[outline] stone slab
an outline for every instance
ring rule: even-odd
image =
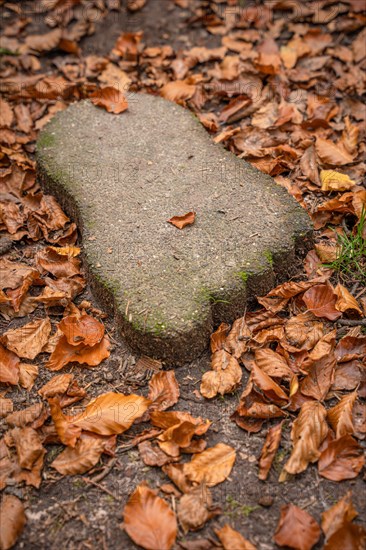
[[[114,313],[118,326],[127,342],[135,350],[177,365],[197,357],[206,346],[215,322],[230,321],[241,315],[251,299],[268,291],[275,283],[275,277],[283,277],[294,262],[297,249],[306,249],[311,239],[311,224],[306,213],[287,192],[267,176],[213,142],[194,114],[176,104],[152,95],[136,94],[130,99],[128,111],[118,116],[109,114],[86,101],[75,104],[54,117],[41,133],[37,145],[38,174],[45,187],[54,194],[71,217],[77,221],[82,235],[84,256],[92,287],[104,305]],[[193,225],[180,230],[165,221],[174,216],[194,210],[197,218]]]

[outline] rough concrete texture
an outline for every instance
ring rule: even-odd
[[[311,225],[307,215],[288,194],[270,178],[214,143],[194,115],[181,107],[156,96],[136,94],[129,98],[129,110],[117,117],[86,102],[81,102],[56,115],[41,133],[37,146],[38,165],[41,182],[56,196],[71,217],[78,221],[83,241],[83,251],[92,286],[106,306],[113,311],[123,335],[133,349],[177,365],[193,359],[205,348],[215,321],[230,321],[243,314],[248,300],[269,290],[275,283],[275,275],[282,277],[294,261],[296,250],[306,248],[311,236]],[[166,222],[169,217],[196,211],[195,224],[180,230]]]

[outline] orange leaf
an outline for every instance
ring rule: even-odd
[[[110,438],[106,437],[96,437],[93,435],[82,433],[74,448],[68,447],[58,455],[56,459],[50,465],[63,475],[70,475],[83,474],[97,464]]]
[[[337,300],[335,306],[336,309],[342,312],[355,311],[362,316],[363,314],[361,309],[358,304],[356,300],[348,290],[342,284],[338,283],[334,290],[337,297]]]
[[[282,507],[280,519],[274,536],[274,541],[280,546],[286,546],[295,550],[311,550],[320,538],[321,531],[319,526],[312,516],[300,508],[292,504],[288,504]]]
[[[136,544],[147,550],[170,550],[175,542],[177,534],[177,522],[174,512],[164,500],[156,495],[148,486],[140,484],[130,497],[124,509],[124,527],[127,533]]]
[[[173,370],[168,371],[162,371],[154,374],[149,383],[149,389],[148,398],[152,403],[148,411],[159,410],[164,410],[176,404],[179,398],[180,393],[178,384]]]
[[[324,317],[332,321],[337,319],[343,314],[335,308],[337,297],[332,287],[328,284],[320,284],[322,285],[317,285],[309,289],[304,293],[302,298],[308,309],[310,311],[317,317]]]
[[[18,384],[19,378],[19,368],[20,360],[16,354],[8,350],[0,343],[0,382],[5,383],[9,383],[14,385]]]
[[[179,229],[183,229],[185,226],[193,224],[195,220],[195,212],[192,211],[185,214],[181,216],[174,216],[168,220],[166,222],[170,223]]]
[[[160,92],[161,96],[168,100],[175,102],[180,102],[192,98],[196,90],[196,86],[193,84],[189,84],[183,80],[179,80],[167,83],[161,88]]]
[[[283,401],[288,401],[288,396],[280,386],[274,382],[270,376],[269,376],[263,371],[254,363],[252,368],[251,375],[251,380],[263,393],[267,398],[279,404],[283,403]]]
[[[26,522],[26,516],[25,516],[23,503],[15,496],[8,494],[4,494],[0,509],[1,523],[0,538],[0,546],[2,550],[9,550],[16,542],[23,529]]]
[[[190,462],[184,464],[184,472],[188,479],[194,482],[200,483],[204,482],[209,486],[214,486],[224,481],[229,476],[235,461],[236,455],[235,450],[231,447],[223,443],[219,443],[213,447],[207,449],[201,453],[196,454]]]
[[[99,107],[103,108],[110,113],[119,114],[125,111],[128,107],[128,103],[125,98],[124,94],[117,89],[110,86],[106,87],[96,91],[89,96],[93,104]]]
[[[233,392],[237,388],[241,381],[242,377],[242,371],[236,358],[232,356],[223,349],[222,349],[213,353],[211,364],[212,370],[205,373],[202,377],[202,381],[200,391],[203,396],[207,398],[213,398],[218,394],[222,395]]]
[[[58,326],[61,331],[63,332],[66,337],[67,342],[71,345],[76,346],[83,344],[90,347],[100,343],[104,335],[105,330],[104,325],[92,316],[85,314],[77,315],[71,314],[62,319]]]
[[[352,493],[349,490],[343,497],[343,498],[330,508],[322,513],[322,521],[321,525],[327,540],[335,533],[345,525],[353,520],[358,514],[353,506],[351,498]]]
[[[40,353],[47,342],[51,331],[51,324],[49,318],[34,320],[33,321],[19,328],[7,331],[4,335],[4,340],[6,347],[15,353],[20,357],[29,359],[33,359]]]
[[[84,344],[74,345],[69,344],[65,336],[61,336],[57,342],[56,346],[49,359],[46,365],[46,367],[53,371],[57,371],[61,369],[70,362],[76,362],[80,364],[86,364],[89,366],[98,366],[104,359],[108,358],[110,354],[109,350],[110,346],[110,342],[107,336],[106,336],[97,344],[92,347],[86,346]]]
[[[353,162],[354,157],[341,145],[343,144],[337,145],[329,140],[321,139],[323,138],[318,137],[316,141],[316,151],[319,157],[323,162],[332,166],[340,166],[348,164]]]
[[[268,430],[265,442],[262,448],[261,455],[259,461],[259,471],[258,478],[262,480],[266,480],[274,458],[279,447],[281,439],[283,421]]]
[[[340,400],[338,404],[328,410],[327,415],[328,420],[336,434],[336,439],[348,434],[354,434],[354,429],[352,415],[353,407],[357,398],[357,393],[356,391],[346,395]]]
[[[354,438],[349,435],[344,435],[341,438],[331,441],[326,448],[320,455],[318,466],[319,474],[324,477],[333,481],[341,481],[347,479],[353,479],[359,474],[365,463],[365,457],[362,449]]]
[[[300,473],[305,470],[310,462],[312,463],[317,461],[320,455],[319,447],[325,438],[328,432],[328,427],[325,420],[327,411],[319,402],[313,401],[303,403],[299,415],[292,425],[291,438],[293,442],[293,447],[291,455],[285,466],[280,478],[280,482],[286,480],[286,472],[290,474],[295,474]]]
[[[237,531],[232,528],[226,523],[221,529],[215,529],[215,533],[224,547],[224,550],[256,550],[256,547],[247,540]]]
[[[221,323],[217,330],[212,334],[210,338],[210,342],[211,352],[214,353],[222,349],[224,345],[227,334],[230,327],[227,323]]]

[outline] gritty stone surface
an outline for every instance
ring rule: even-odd
[[[306,249],[311,238],[311,225],[307,215],[288,193],[267,176],[213,142],[192,112],[161,98],[150,95],[135,94],[129,99],[129,110],[118,116],[109,114],[86,101],[73,105],[53,118],[40,135],[37,146],[38,169],[41,182],[56,196],[70,216],[78,221],[83,241],[83,251],[92,287],[106,307],[114,313],[122,334],[133,349],[177,365],[195,358],[206,346],[215,321],[230,321],[243,314],[248,300],[269,290],[275,283],[276,276],[283,277],[294,261],[296,250]],[[196,211],[196,223],[181,230],[166,222],[169,217]]]

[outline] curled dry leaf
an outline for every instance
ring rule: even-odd
[[[168,100],[175,102],[179,102],[187,100],[192,98],[196,90],[196,86],[194,84],[190,84],[183,80],[175,80],[177,81],[167,83],[161,88],[160,92],[161,96]]]
[[[55,276],[57,279],[73,277],[79,275],[81,263],[79,259],[70,255],[64,255],[63,250],[55,247],[48,246],[46,247],[36,254],[36,264],[41,273],[48,272]]]
[[[336,439],[348,434],[352,435],[354,432],[353,420],[352,415],[353,407],[357,398],[357,391],[355,391],[342,397],[338,404],[328,410],[327,414],[327,418],[336,435]]]
[[[211,352],[214,353],[222,349],[223,349],[224,345],[230,326],[226,323],[221,323],[217,330],[212,334],[210,338],[210,342]]]
[[[286,473],[291,474],[298,474],[305,470],[310,462],[312,463],[317,461],[320,455],[319,447],[325,438],[328,432],[328,427],[325,420],[327,412],[321,403],[314,401],[309,401],[302,405],[299,415],[294,422],[292,427],[291,436],[293,443],[293,447],[290,458],[285,465],[279,481],[283,481],[287,478]]]
[[[303,300],[309,310],[317,317],[323,317],[333,321],[339,318],[343,314],[338,310],[336,308],[337,296],[330,284],[321,284],[308,289],[303,295]]]
[[[185,227],[189,225],[192,225],[195,221],[195,216],[196,216],[195,212],[191,211],[181,216],[174,216],[168,220],[166,221],[169,223],[173,225],[179,229],[183,229]]]
[[[19,381],[20,385],[30,391],[33,386],[36,379],[38,375],[38,366],[32,364],[20,363],[19,368]]]
[[[177,534],[177,522],[174,512],[164,500],[156,495],[148,486],[142,484],[138,486],[130,497],[124,509],[124,527],[127,533],[136,544],[147,550],[170,550],[173,546],[175,542]]]
[[[48,340],[51,330],[51,324],[49,318],[46,318],[33,321],[19,328],[8,331],[4,334],[4,342],[7,348],[15,353],[20,357],[29,359],[33,359],[42,351]]]
[[[152,403],[149,409],[150,411],[157,410],[164,410],[172,406],[178,402],[180,393],[178,384],[173,369],[168,371],[162,371],[154,374],[149,383],[149,389],[148,398]]]
[[[338,342],[336,348],[335,353],[338,363],[342,363],[350,361],[356,359],[363,359],[366,354],[366,336],[346,336]]]
[[[70,345],[67,341],[66,336],[59,337],[54,349],[46,365],[46,367],[53,371],[57,371],[61,369],[70,362],[76,362],[80,364],[85,364],[89,366],[97,366],[105,359],[109,357],[110,353],[110,342],[108,337],[104,336],[101,342],[91,347],[82,344],[76,345]]]
[[[193,435],[203,435],[208,429],[211,424],[210,421],[192,417],[189,413],[176,411],[172,412],[167,412],[153,411],[151,414],[151,424],[166,429],[158,438],[160,447],[165,452],[171,456],[178,457],[181,449],[189,451],[191,446],[196,442],[192,441]]]
[[[201,453],[196,454],[190,462],[184,464],[184,473],[190,481],[198,483],[205,482],[209,487],[214,486],[224,481],[228,478],[235,462],[236,454],[233,448],[223,443],[219,443],[213,447],[207,449]]]
[[[156,445],[155,445],[150,441],[143,441],[138,445],[138,449],[141,457],[144,463],[148,466],[156,466],[160,467],[173,461],[179,460],[176,458],[168,455]]]
[[[64,334],[68,343],[69,344],[75,346],[82,344],[86,346],[92,347],[100,343],[105,333],[105,329],[103,324],[92,316],[85,314],[72,314],[63,318],[58,327]]]
[[[304,510],[292,504],[287,505],[282,507],[280,519],[274,536],[274,541],[280,546],[285,546],[295,550],[311,550],[320,538],[321,532],[320,527],[312,516]]]
[[[277,313],[283,309],[291,298],[307,290],[322,281],[318,279],[318,280],[295,282],[285,282],[269,292],[265,297],[259,297],[258,302],[265,308],[273,313]]]
[[[282,429],[283,421],[268,430],[265,442],[262,448],[261,455],[259,461],[259,471],[258,478],[262,480],[266,480],[274,458],[280,445]]]
[[[254,363],[252,368],[251,375],[251,380],[263,393],[268,399],[277,403],[278,404],[282,404],[288,400],[288,396],[280,386],[274,382],[270,376],[269,376]]]
[[[0,508],[1,523],[0,540],[0,546],[1,550],[8,550],[15,544],[20,534],[22,533],[26,520],[23,503],[15,495],[5,494],[3,497]]]
[[[201,529],[208,520],[219,513],[217,510],[212,510],[212,497],[210,491],[204,483],[203,483],[193,489],[188,493],[184,494],[181,498],[178,505],[177,512],[178,519],[184,533]]]
[[[301,383],[300,388],[302,394],[313,398],[322,401],[325,399],[332,384],[334,379],[334,375],[336,364],[335,356],[333,350],[328,355],[324,355],[312,362],[310,368],[306,368],[308,374]]]
[[[225,350],[221,349],[213,354],[211,362],[211,366],[212,370],[203,374],[200,390],[202,395],[207,398],[213,398],[218,394],[222,395],[233,392],[237,388],[241,381],[242,375],[242,371],[236,358],[232,356]]]
[[[355,312],[361,316],[364,315],[356,300],[352,295],[347,289],[347,288],[342,285],[338,283],[334,290],[337,297],[337,300],[335,305],[336,309],[342,312]]]
[[[50,381],[43,385],[38,392],[44,399],[54,397],[57,395],[61,395],[65,393],[69,387],[71,383],[74,378],[74,374],[63,374],[52,377]]]
[[[16,411],[7,416],[6,419],[7,424],[12,427],[23,427],[27,425],[30,425],[36,429],[41,426],[42,426],[45,420],[49,415],[42,403],[36,403],[28,407],[19,411]]]
[[[321,188],[322,191],[346,191],[350,189],[356,185],[355,181],[352,180],[348,175],[332,170],[323,170],[320,172]]]
[[[354,438],[347,434],[338,439],[331,441],[319,457],[318,469],[320,475],[333,481],[341,481],[347,479],[355,479],[365,464],[365,456],[362,449]]]
[[[0,397],[0,418],[3,418],[9,415],[9,414],[13,412],[13,403],[11,399]]]
[[[104,109],[110,113],[119,114],[125,111],[128,107],[128,103],[123,93],[119,90],[111,86],[108,86],[96,91],[90,95],[90,99],[93,104]]]
[[[13,385],[18,384],[19,378],[19,367],[20,361],[17,355],[7,349],[0,343],[0,382],[5,383],[9,383]]]
[[[89,470],[99,462],[100,458],[111,438],[109,437],[96,436],[92,434],[82,433],[74,448],[68,447],[58,455],[56,459],[50,465],[62,475],[70,475],[83,474]]]
[[[322,513],[322,519],[321,526],[326,538],[326,542],[331,536],[344,526],[352,521],[358,514],[352,503],[352,494],[349,490],[339,501],[326,511]]]
[[[256,550],[256,547],[246,539],[237,531],[232,528],[226,523],[221,529],[215,529],[215,533],[219,539],[223,546],[224,550]]]
[[[11,431],[11,435],[15,443],[19,463],[21,467],[30,470],[32,470],[35,464],[41,456],[42,458],[46,452],[46,451],[42,445],[41,440],[36,430],[30,427],[26,427],[22,428],[15,428]]]

